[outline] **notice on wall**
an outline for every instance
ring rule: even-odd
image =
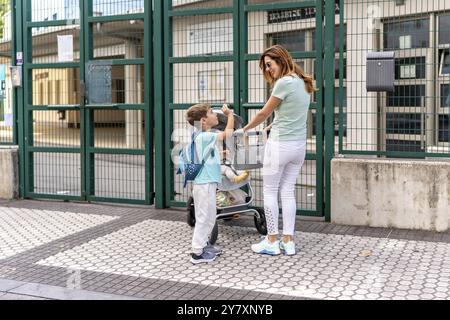
[[[198,71],[198,99],[200,102],[215,103],[220,103],[225,102],[226,97],[225,94],[225,69],[218,70]]]
[[[399,48],[402,49],[410,49],[411,47],[411,35],[408,35],[404,36],[400,36],[399,39]]]
[[[58,61],[61,62],[73,62],[74,58],[73,49],[73,36],[71,35],[59,35],[57,36],[58,42]]]
[[[404,66],[400,66],[400,78],[404,79],[409,78],[415,78],[416,76],[416,65],[408,65]]]

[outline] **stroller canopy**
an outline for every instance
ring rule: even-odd
[[[224,131],[226,127],[228,119],[227,120],[227,116],[225,116],[221,110],[213,110],[217,115],[219,123],[219,124],[212,128],[214,129],[222,131]],[[243,125],[243,120],[240,116],[236,115],[234,115],[234,130],[241,129]]]

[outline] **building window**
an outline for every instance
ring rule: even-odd
[[[442,108],[446,108],[450,107],[450,98],[449,85],[447,84],[441,84],[440,89],[440,107]]]
[[[446,75],[450,74],[450,61],[449,50],[447,49],[445,50],[440,50],[440,55],[439,70],[439,74],[442,75]]]
[[[450,42],[450,31],[449,33],[450,27],[450,13],[447,13],[447,14],[439,16],[439,43],[440,45],[449,44]]]
[[[385,23],[383,35],[384,43],[384,48],[390,50],[417,48],[425,48],[429,47],[429,18],[425,19],[421,19],[401,22]]]
[[[284,47],[290,52],[302,51],[306,51],[306,32],[302,31],[295,31],[293,32],[286,32],[273,34],[271,37],[272,41],[272,45],[278,44]]]
[[[387,106],[390,107],[406,107],[404,106],[413,107],[422,107],[422,99],[425,95],[425,85],[399,85],[395,87],[395,93],[388,93],[387,98]]]
[[[450,138],[449,129],[450,131],[449,124],[449,116],[447,115],[439,115],[439,127],[438,136],[439,142],[450,142]]]
[[[397,152],[395,151],[404,152],[423,152],[422,142],[418,141],[406,140],[393,140],[389,139],[387,140],[386,141],[386,150],[392,152]]]
[[[386,126],[388,134],[395,134],[416,135],[420,135],[422,132],[422,115],[415,113],[386,113]]]
[[[409,58],[396,59],[395,64],[395,79],[425,79],[426,75],[426,70],[425,57],[407,57]]]

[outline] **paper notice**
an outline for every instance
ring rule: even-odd
[[[61,62],[71,62],[74,60],[73,49],[73,36],[71,35],[59,35],[57,36],[58,40],[58,61]]]

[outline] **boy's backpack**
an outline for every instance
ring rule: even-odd
[[[199,175],[203,168],[206,161],[212,155],[214,158],[214,147],[211,148],[200,163],[195,144],[195,140],[200,133],[194,133],[192,136],[192,142],[181,150],[179,156],[179,168],[176,174],[184,174],[185,179],[184,182],[184,187],[186,187],[188,181],[194,181],[197,176]]]

